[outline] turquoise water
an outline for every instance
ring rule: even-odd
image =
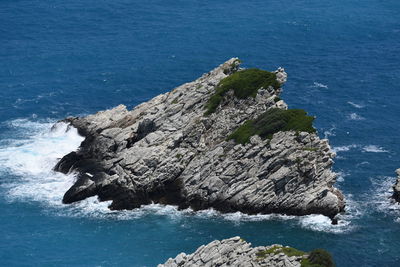
[[[214,240],[239,235],[256,245],[279,243],[305,250],[321,247],[330,250],[339,266],[400,266],[400,206],[390,204],[391,187],[395,180],[394,169],[399,168],[400,64],[400,1],[348,0],[326,1],[317,0],[223,1],[166,0],[134,1],[122,0],[52,1],[0,0],[0,266],[154,266],[183,251],[189,253],[200,245]],[[337,154],[334,168],[340,175],[337,185],[348,198],[347,214],[340,216],[339,226],[332,226],[324,216],[309,216],[298,218],[283,216],[246,216],[239,213],[224,215],[211,211],[195,213],[154,205],[127,212],[109,212],[106,204],[91,199],[69,206],[60,204],[63,194],[74,178],[50,172],[58,158],[77,147],[82,139],[74,132],[49,132],[52,123],[67,116],[85,115],[123,103],[131,107],[195,78],[234,56],[242,58],[245,67],[258,67],[271,70],[284,66],[290,77],[284,88],[283,98],[293,108],[304,108],[317,117],[316,126],[321,137],[328,137]]]

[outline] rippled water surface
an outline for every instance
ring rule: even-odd
[[[400,2],[396,0],[346,0],[326,1],[308,0],[230,1],[160,0],[138,1],[130,0],[97,1],[1,0],[0,6],[0,266],[154,266],[183,251],[190,253],[200,245],[214,240],[239,235],[255,245],[279,243],[305,250],[321,247],[330,250],[339,266],[400,266],[400,205],[390,204],[391,187],[395,180],[394,170],[400,167],[400,122]],[[245,67],[258,67],[271,70],[284,66],[290,77],[284,88],[283,98],[293,108],[303,108],[317,117],[316,126],[321,137],[327,137],[337,154],[334,167],[339,176],[337,185],[345,194],[348,205],[337,226],[332,226],[325,216],[294,217],[274,215],[247,216],[239,213],[221,215],[211,210],[195,213],[191,211],[177,211],[175,207],[152,205],[130,212],[112,212],[107,209],[108,203],[99,203],[93,198],[68,206],[60,204],[63,195],[75,178],[50,171],[57,159],[78,147],[82,139],[73,129],[67,131],[66,125],[60,125],[53,131],[49,131],[54,122],[67,116],[85,115],[123,103],[130,108],[157,95],[196,78],[233,56],[241,57]]]

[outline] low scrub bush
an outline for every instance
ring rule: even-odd
[[[256,68],[252,68],[236,72],[220,81],[219,85],[217,86],[215,94],[211,96],[205,107],[206,109],[205,116],[215,112],[216,108],[218,107],[224,96],[229,90],[233,90],[236,98],[243,99],[249,97],[255,97],[257,93],[260,88],[267,88],[271,86],[276,89],[280,87],[279,83],[276,79],[275,73],[270,72],[262,70]]]
[[[309,116],[303,109],[292,109],[286,110],[275,108],[268,110],[255,119],[253,120],[248,120],[229,136],[228,135],[228,140],[233,139],[238,143],[243,144],[248,143],[251,136],[258,135],[264,139],[271,139],[274,133],[281,131],[288,131],[292,130],[298,132],[303,132],[301,131],[312,133],[316,132],[316,131],[312,124],[315,117]]]

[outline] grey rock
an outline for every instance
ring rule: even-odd
[[[251,137],[251,142],[245,145],[237,145],[233,140],[227,141],[226,137],[245,121],[254,118],[270,108],[288,108],[282,99],[276,103],[274,99],[280,95],[282,89],[260,89],[256,98],[236,99],[231,91],[226,95],[215,113],[204,117],[204,107],[220,81],[239,69],[239,61],[234,57],[196,80],[182,85],[167,93],[155,97],[129,111],[123,105],[85,117],[69,118],[65,120],[78,129],[79,133],[86,137],[79,150],[69,154],[60,160],[55,169],[64,173],[79,172],[77,181],[64,196],[64,203],[69,203],[97,195],[101,201],[112,200],[111,209],[132,209],[151,202],[176,205],[180,208],[191,208],[195,210],[213,208],[222,212],[234,212],[239,211],[250,214],[263,213],[280,213],[292,215],[323,214],[332,218],[344,209],[344,197],[333,185],[337,176],[331,170],[335,153],[331,151],[328,141],[320,138],[315,134],[303,132],[298,134],[292,131],[275,133],[271,140],[263,140],[258,136]],[[285,83],[287,76],[282,67],[275,72],[279,83]]]
[[[397,175],[397,179],[395,185],[393,187],[393,198],[395,201],[400,202],[400,169],[397,169],[396,171]]]
[[[282,84],[286,82],[287,80],[287,74],[284,69],[285,68],[279,67],[275,72],[277,79],[277,81],[281,83]]]
[[[282,245],[278,245],[251,247],[251,244],[238,237],[234,237],[232,238],[219,241],[217,240],[202,246],[193,253],[188,255],[181,253],[174,259],[170,259],[163,264],[159,264],[158,267],[165,267],[180,266],[184,267],[195,266],[251,266],[257,267],[266,266],[297,267],[301,267],[301,260],[308,257],[307,252],[300,256],[289,256],[280,251],[283,247]]]

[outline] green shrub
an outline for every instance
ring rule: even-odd
[[[213,113],[219,105],[222,100],[224,95],[230,90],[233,90],[235,97],[242,99],[246,98],[250,96],[255,97],[258,91],[261,87],[266,88],[270,86],[276,89],[280,87],[279,83],[276,79],[275,73],[274,73],[254,68],[239,71],[221,80],[216,89],[215,94],[211,96],[205,107],[207,109],[204,115],[208,115]]]
[[[300,133],[302,131],[312,133],[316,131],[312,125],[314,117],[310,116],[302,109],[292,109],[286,110],[275,108],[268,110],[255,119],[253,120],[248,120],[229,136],[228,135],[228,140],[233,139],[238,143],[242,144],[249,143],[250,137],[257,134],[264,139],[271,139],[274,133],[281,131],[288,131],[293,130]]]
[[[325,250],[321,249],[315,249],[309,253],[309,255],[307,259],[303,259],[301,263],[301,267],[335,267],[335,264],[333,259],[329,252]]]

